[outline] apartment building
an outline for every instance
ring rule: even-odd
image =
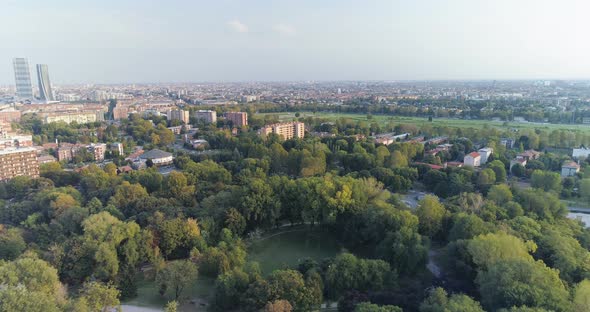
[[[226,115],[226,120],[230,121],[232,122],[234,127],[240,127],[248,125],[248,121],[247,114],[246,112],[227,112]]]
[[[167,114],[167,119],[170,120],[179,120],[183,122],[185,124],[189,124],[189,111],[181,110],[169,110]]]
[[[93,154],[95,162],[96,161],[103,161],[105,157],[106,148],[107,148],[106,144],[102,143],[92,143],[87,147],[89,152]]]
[[[305,129],[304,128],[304,123],[300,122],[289,122],[287,123],[280,123],[268,125],[264,127],[260,130],[260,134],[265,135],[272,133],[276,134],[283,137],[286,140],[294,138],[303,138]]]
[[[217,120],[217,116],[216,111],[208,110],[199,110],[195,112],[195,118],[199,120],[201,120],[206,123],[215,123]]]
[[[0,152],[0,181],[8,180],[18,176],[39,177],[39,166],[37,158],[37,149],[30,147],[26,147],[24,148],[13,148],[2,150]]]

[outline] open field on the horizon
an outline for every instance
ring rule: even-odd
[[[410,117],[395,115],[387,115],[373,114],[371,120],[367,119],[367,114],[351,113],[300,112],[300,117],[314,117],[335,120],[341,118],[348,118],[357,121],[375,121],[381,124],[385,124],[391,121],[395,123],[406,124],[413,124],[418,126],[425,125],[430,125],[434,127],[439,126],[445,126],[455,128],[480,128],[485,125],[502,129],[512,128],[519,129],[539,129],[548,131],[557,130],[565,130],[582,131],[590,133],[590,125],[574,124],[560,124],[544,123],[522,122],[510,122],[486,120],[469,120],[450,118],[433,118],[433,122],[429,122],[427,117]],[[288,113],[265,113],[257,115],[278,115],[281,121],[289,121],[295,118],[295,113],[290,112]]]

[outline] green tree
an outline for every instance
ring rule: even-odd
[[[569,299],[569,294],[560,278],[559,280],[558,272],[548,267],[541,261],[534,261],[531,259],[513,258],[500,260],[492,264],[487,270],[479,272],[476,279],[479,289],[483,306],[487,309],[494,310],[516,306],[520,306],[539,307],[554,311],[571,311]]]
[[[493,201],[497,204],[501,206],[502,206],[509,202],[513,200],[513,195],[508,185],[504,184],[498,184],[500,185],[495,185],[491,187],[489,191],[488,190],[487,198]]]
[[[481,306],[478,302],[467,296],[462,294],[455,294],[448,296],[446,291],[439,287],[431,291],[429,295],[421,304],[419,310],[422,312],[484,312]]]
[[[0,312],[13,312],[17,311],[36,312],[56,312],[61,311],[55,298],[47,293],[35,291],[29,291],[24,285],[20,285],[16,286],[6,286],[0,287]]]
[[[178,303],[175,301],[169,301],[165,307],[165,312],[177,312]]]
[[[354,312],[402,312],[402,309],[396,306],[390,305],[378,305],[367,302],[362,302],[355,306]]]
[[[27,291],[34,292],[40,292],[58,298],[63,295],[62,286],[58,278],[57,270],[44,261],[39,259],[27,258],[21,258],[11,262],[0,263],[0,284],[8,286],[16,286],[21,285],[25,287]]]
[[[185,288],[196,280],[198,272],[196,265],[190,261],[186,260],[179,260],[168,263],[164,269],[157,274],[156,282],[159,287],[161,296],[170,291],[173,295],[177,302]]]
[[[532,256],[528,253],[536,251],[536,245],[532,242],[526,243],[514,236],[501,232],[497,233],[491,233],[477,236],[468,243],[468,249],[473,261],[477,266],[479,268],[485,270],[497,262],[502,260],[521,259],[532,261]]]
[[[547,192],[550,191],[554,191],[559,194],[561,190],[561,179],[560,174],[548,171],[534,170],[531,176],[531,186],[534,188],[538,188],[543,190]]]
[[[573,300],[573,307],[575,311],[590,311],[590,281],[586,279],[575,286]]]
[[[4,228],[4,226],[0,224],[0,260],[13,260],[17,258],[26,248],[26,244],[22,236],[21,230],[17,228]]]
[[[110,284],[106,284],[99,282],[86,282],[83,286],[80,292],[80,296],[88,307],[89,311],[98,311],[103,312],[112,311],[113,308],[118,308],[120,304],[119,297],[120,295],[118,290],[114,286]]]
[[[416,210],[416,214],[419,219],[420,232],[424,235],[431,237],[436,236],[441,231],[442,227],[443,220],[446,215],[446,211],[443,205],[439,201],[438,197],[431,195],[426,195],[419,203]]]
[[[496,181],[498,183],[502,183],[506,181],[506,177],[507,175],[504,163],[498,160],[494,160],[488,164],[488,168],[492,169],[495,173]]]

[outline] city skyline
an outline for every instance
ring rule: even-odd
[[[25,1],[7,1],[0,12],[1,40],[10,43],[0,53],[0,73],[10,73],[9,60],[16,56],[24,56],[34,61],[41,60],[52,67],[52,80],[57,84],[88,83],[106,84],[117,83],[164,83],[187,82],[398,80],[453,80],[590,79],[590,43],[583,39],[590,23],[584,16],[590,4],[580,0],[565,0],[558,6],[551,1],[514,1],[502,0],[487,3],[462,0],[440,1],[427,0],[412,2],[375,0],[369,3],[356,1],[329,1],[318,3],[311,1],[284,1],[279,3],[227,1],[200,3],[176,0],[166,4],[150,1],[107,1],[91,4],[59,0],[51,3],[29,0]],[[0,75],[0,85],[13,85],[14,81],[10,75]],[[43,23],[39,16],[68,23]],[[9,25],[21,24],[17,29]]]
[[[48,66],[45,64],[37,64],[36,66],[38,81],[39,94],[39,98],[44,101],[54,101],[55,99],[53,94],[51,82],[50,80]]]

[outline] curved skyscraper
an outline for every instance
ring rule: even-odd
[[[33,99],[33,92],[30,71],[27,59],[25,58],[14,58],[13,63],[15,76],[16,92],[17,97],[24,99]]]
[[[36,66],[38,79],[40,99],[44,101],[55,101],[53,94],[51,85],[49,77],[48,66],[45,64],[37,64]]]

